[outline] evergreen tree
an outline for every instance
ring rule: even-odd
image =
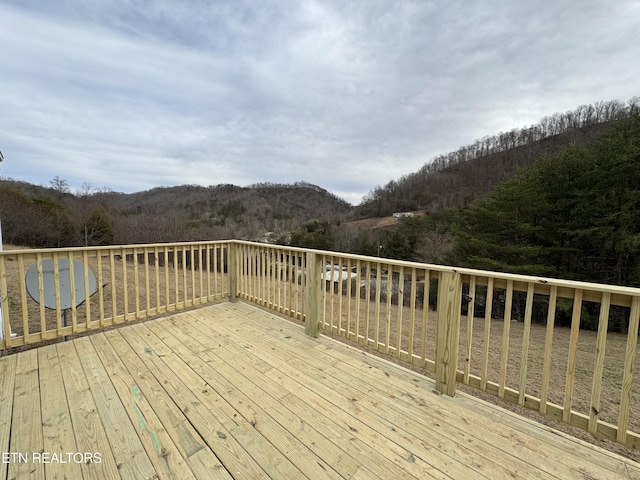
[[[574,146],[557,157],[543,157],[530,168],[496,187],[487,199],[475,202],[460,213],[457,223],[457,244],[449,260],[458,264],[479,268],[539,275],[549,275],[608,283],[640,285],[640,129],[640,117],[636,116],[619,123],[613,131],[586,148]]]

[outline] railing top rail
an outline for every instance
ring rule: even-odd
[[[150,248],[161,247],[201,245],[205,244],[209,245],[230,243],[233,241],[223,240],[202,240],[204,241],[181,242],[168,242],[145,244],[135,244],[117,245],[97,246],[75,247],[45,248],[19,249],[4,250],[0,251],[0,256],[9,256],[19,254],[32,254],[37,253],[46,254],[76,252],[102,250],[132,249],[135,248]]]

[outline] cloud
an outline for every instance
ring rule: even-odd
[[[433,157],[488,135],[534,123],[545,115],[601,100],[632,98],[637,92],[640,7],[633,1],[610,2],[587,0],[578,7],[570,0],[534,2],[354,1],[161,1],[149,2],[68,0],[64,2],[9,2],[0,6],[0,102],[4,109],[0,122],[0,149],[6,154],[1,174],[43,185],[58,175],[76,187],[85,182],[119,191],[138,191],[162,185],[309,181],[357,203],[373,187],[416,170]]]

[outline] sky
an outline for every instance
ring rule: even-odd
[[[0,149],[4,156],[0,176],[46,186],[56,177],[66,180],[73,191],[85,187],[131,193],[160,186],[311,182],[356,205],[376,186],[416,171],[437,156],[455,150],[484,136],[536,124],[542,117],[600,101],[617,99],[626,102],[640,92],[640,0],[475,0],[151,0],[0,0]]]

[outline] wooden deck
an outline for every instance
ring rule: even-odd
[[[0,440],[2,444],[1,478],[64,478],[129,479],[176,478],[293,479],[297,478],[396,479],[552,478],[559,479],[640,479],[640,465],[460,393],[453,398],[434,394],[432,381],[410,371],[327,338],[306,337],[301,327],[246,303],[224,303],[0,358]]]

